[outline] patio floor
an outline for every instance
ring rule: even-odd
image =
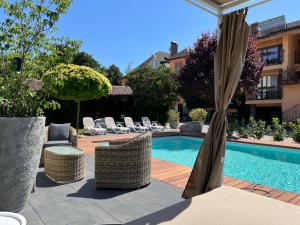
[[[43,168],[39,168],[36,192],[30,195],[29,201],[25,209],[20,212],[27,220],[29,225],[77,225],[122,224],[150,214],[182,201],[181,194],[184,187],[191,172],[191,168],[177,164],[157,159],[152,159],[152,181],[150,185],[142,189],[131,191],[109,190],[96,190],[94,183],[94,150],[97,142],[129,139],[134,137],[138,134],[130,133],[132,134],[114,135],[84,137],[79,139],[79,147],[86,152],[86,176],[84,180],[70,184],[58,185],[43,175]],[[259,185],[255,194],[267,195],[266,190],[270,193],[272,198],[300,206],[300,195]],[[255,185],[255,184],[228,177],[224,177],[224,181],[225,185],[248,190]]]
[[[183,201],[181,197],[182,190],[176,187],[155,179],[152,180],[151,184],[144,188],[139,190],[130,191],[112,190],[96,190],[94,182],[94,158],[90,156],[86,156],[86,176],[84,180],[74,183],[59,185],[53,182],[44,175],[43,168],[40,168],[37,177],[37,187],[35,193],[31,194],[27,206],[19,213],[25,216],[28,225],[81,225],[116,224],[122,224],[136,219],[152,213],[177,203]]]

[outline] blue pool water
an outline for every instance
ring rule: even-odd
[[[267,146],[231,142],[227,142],[226,146],[226,150],[224,174],[231,177],[268,186],[279,189],[300,194],[300,151],[295,149],[291,149]],[[173,162],[187,166],[193,166],[199,149],[203,142],[203,139],[197,138],[175,136],[177,137],[171,137],[153,138],[153,148],[152,157]]]

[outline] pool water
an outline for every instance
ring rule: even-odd
[[[264,185],[283,190],[300,194],[300,150],[260,145],[248,144],[232,142],[226,142],[226,150],[224,171],[224,175],[239,179]],[[176,136],[174,137],[170,137],[154,138],[152,156],[161,159],[192,167],[196,158],[199,149],[203,142],[204,139],[188,137]]]

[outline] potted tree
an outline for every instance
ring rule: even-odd
[[[107,95],[113,89],[108,79],[103,75],[99,73],[91,68],[85,66],[81,66],[70,64],[60,64],[54,68],[48,71],[43,77],[43,82],[47,85],[49,90],[51,90],[50,95],[59,99],[64,100],[74,100],[77,104],[76,128],[79,129],[80,107],[81,101],[85,101],[93,99],[97,99]]]
[[[47,90],[43,89],[43,84],[38,79],[36,72],[36,66],[42,66],[36,64],[36,58],[42,49],[46,49],[49,38],[49,34],[53,29],[55,23],[59,18],[60,14],[65,13],[70,4],[70,0],[63,0],[59,1],[51,0],[47,1],[21,0],[1,0],[0,7],[4,13],[1,17],[0,26],[0,130],[0,202],[0,211],[5,211],[16,212],[21,210],[25,207],[28,196],[33,186],[35,179],[40,159],[43,141],[43,135],[45,124],[45,117],[43,117],[43,107],[57,107],[57,103],[46,101],[46,96]]]
[[[174,110],[169,110],[168,115],[169,118],[168,118],[171,130],[172,129],[177,129],[179,125],[179,123],[180,113]]]
[[[190,118],[191,116],[192,122],[187,123],[181,126],[180,129],[183,132],[201,132],[203,127],[204,121],[207,115],[207,113],[204,109],[200,108],[196,109],[195,109],[190,112],[189,114]]]

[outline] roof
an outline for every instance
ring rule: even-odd
[[[135,70],[141,67],[150,65],[152,61],[157,60],[161,62],[170,57],[170,53],[161,51],[160,51],[156,52],[156,53],[152,55],[142,63],[138,66],[137,66]]]
[[[187,49],[186,48],[184,49],[171,57],[170,56],[171,61],[173,59],[186,57]]]
[[[285,16],[280,16],[264,21],[255,23],[251,25],[252,29],[252,31],[257,32],[258,36],[258,38],[265,38],[276,34],[279,33],[285,32],[296,29],[300,29],[300,21],[296,21],[291,23],[287,23],[286,20]]]
[[[128,86],[112,86],[112,90],[109,94],[109,96],[128,96],[133,95],[133,93],[132,89]]]

